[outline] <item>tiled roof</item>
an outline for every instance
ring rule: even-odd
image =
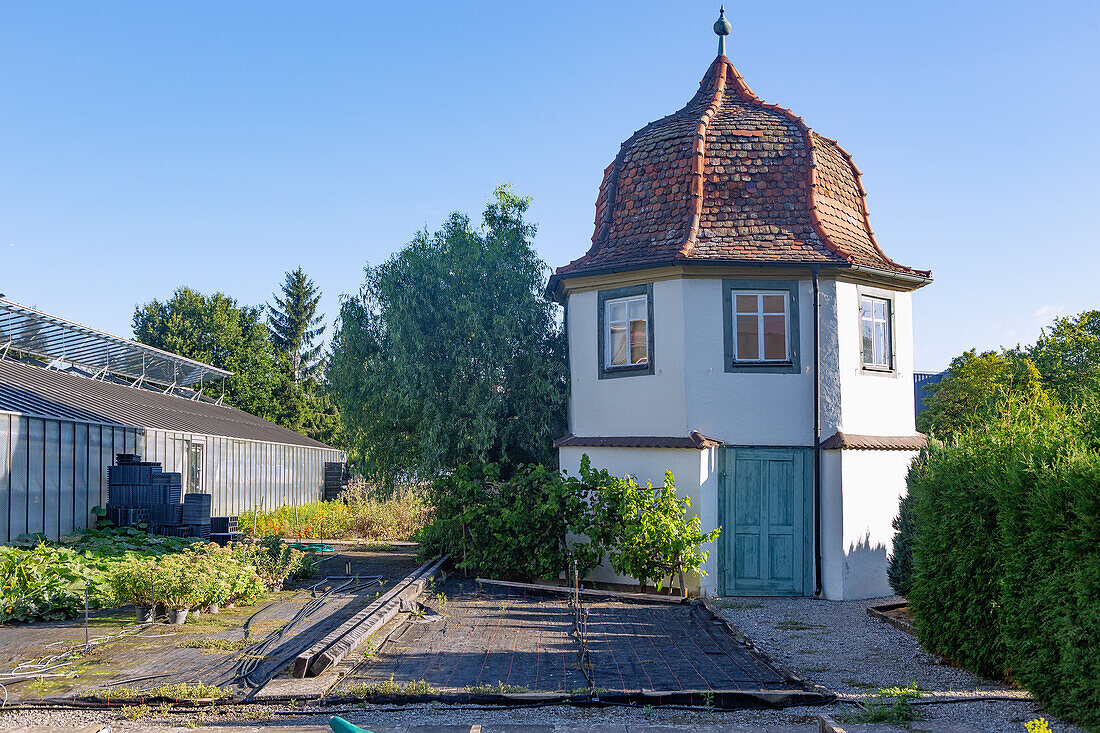
[[[182,396],[170,395],[0,358],[0,409],[30,415],[235,438],[321,448],[329,447],[317,441],[238,409],[202,400],[192,400]]]
[[[845,433],[839,431],[820,443],[823,450],[888,450],[911,451],[919,450],[928,444],[929,438],[923,434],[918,434],[914,436],[876,436]]]
[[[592,247],[584,256],[558,269],[552,279],[651,266],[699,262],[804,263],[863,266],[891,273],[926,279],[930,273],[896,264],[879,249],[869,224],[860,174],[847,153],[838,144],[811,131],[801,119],[789,111],[758,99],[726,56],[718,56],[707,71],[694,98],[680,111],[652,123],[630,136],[605,172],[598,196]]]
[[[663,448],[702,449],[721,445],[722,441],[702,435],[697,431],[692,431],[688,437],[630,436],[591,437],[566,436],[555,441],[554,447],[606,447],[629,448]]]

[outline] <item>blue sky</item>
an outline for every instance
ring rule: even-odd
[[[324,291],[326,316],[335,317],[339,294],[357,290],[363,265],[380,263],[422,227],[436,228],[453,209],[479,214],[494,185],[505,180],[533,198],[537,250],[554,267],[587,250],[600,176],[624,139],[647,122],[672,112],[689,99],[715,53],[716,2],[525,3],[209,2],[97,2],[9,2],[0,7],[0,285],[10,299],[127,336],[133,307],[185,284],[204,291],[221,290],[248,304],[267,301],[287,270],[302,265]],[[1100,10],[1092,3],[950,2],[868,2],[731,3],[728,55],[760,97],[793,109],[820,133],[840,140],[863,170],[872,224],[886,253],[902,263],[932,270],[936,281],[915,296],[916,368],[939,369],[963,349],[1030,342],[1054,316],[1100,307],[1100,243],[1092,226],[1099,206]]]

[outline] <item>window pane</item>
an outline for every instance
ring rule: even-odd
[[[876,365],[887,366],[886,345],[886,327],[884,322],[876,322],[874,328],[874,353]]]
[[[629,301],[629,318],[631,321],[642,320],[644,321],[647,317],[647,298],[638,298]]]
[[[614,301],[607,304],[608,311],[607,316],[610,323],[623,322],[627,321],[627,305],[625,301]]]
[[[874,316],[876,320],[885,321],[886,317],[886,301],[874,301]]]
[[[861,306],[862,316],[864,319],[868,319],[872,318],[873,313],[873,309],[871,300],[867,298],[861,298]]]
[[[767,315],[763,317],[764,327],[764,360],[787,360],[786,346],[785,317],[781,315]]]
[[[775,295],[763,295],[764,313],[780,314],[785,312],[785,307],[786,295],[780,294]]]
[[[754,295],[735,295],[736,305],[736,309],[738,313],[754,313],[758,312],[758,296]]]
[[[614,366],[627,364],[628,351],[626,326],[625,325],[612,325],[610,328],[609,340],[610,348],[610,365]]]
[[[872,321],[865,317],[862,322],[862,340],[863,362],[866,364],[874,364],[874,359],[873,330]]]
[[[643,364],[647,362],[647,352],[648,346],[647,339],[646,320],[642,319],[638,320],[632,320],[630,324],[630,364]]]
[[[758,328],[759,322],[756,316],[737,315],[736,320],[736,358],[740,360],[759,360]]]

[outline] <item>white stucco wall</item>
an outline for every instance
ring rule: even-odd
[[[872,598],[893,595],[886,576],[887,558],[891,551],[894,532],[891,521],[897,514],[899,504],[906,491],[905,477],[910,463],[917,453],[910,451],[833,450],[824,452],[822,478],[822,578],[825,597],[831,600],[846,600]]]
[[[862,368],[859,285],[839,281],[836,285],[838,352],[838,369],[842,399],[841,412],[841,431],[859,434],[908,436],[915,434],[914,416],[912,298],[910,293],[864,288],[867,293],[890,293],[893,299],[893,314],[895,370],[891,373],[870,372]]]
[[[687,357],[684,368],[687,427],[735,445],[812,446],[813,390],[812,288],[809,280],[799,280],[799,320],[798,349],[800,356],[800,371],[796,374],[725,372],[724,311],[728,304],[723,295],[723,280],[717,279],[684,279],[684,311],[690,315],[685,324],[684,344]],[[832,282],[821,285],[831,289]]]
[[[632,475],[642,484],[648,482],[656,486],[663,485],[665,471],[672,471],[678,496],[687,496],[690,500],[689,516],[699,516],[703,533],[712,530],[717,524],[717,458],[715,450],[627,448],[569,448],[560,448],[559,455],[561,469],[574,476],[578,475],[582,456],[588,453],[593,469],[602,468],[617,476]],[[689,591],[701,589],[704,594],[713,595],[717,572],[717,543],[710,543],[702,548],[710,553],[703,569],[708,574],[700,579],[687,580]],[[606,564],[596,569],[589,579],[601,582],[636,584],[636,580],[615,574]]]
[[[809,279],[799,281],[799,332],[800,373],[792,374],[727,373],[724,364],[724,298],[721,278],[692,278],[654,282],[654,374],[598,379],[598,296],[594,291],[571,294],[568,301],[571,382],[570,432],[579,436],[685,436],[694,429],[733,445],[812,446],[813,336],[812,288]],[[822,381],[823,430],[835,429],[839,415],[841,381],[835,377]],[[834,281],[822,279],[822,341],[837,344]],[[823,373],[836,375],[836,359],[823,366]],[[799,279],[793,272],[787,279]]]
[[[627,436],[632,435],[687,436],[686,426],[683,371],[684,359],[683,324],[684,320],[682,280],[654,282],[653,292],[654,308],[654,374],[605,379],[599,380],[597,292],[570,294],[567,308],[571,386],[569,417],[571,434],[582,436]]]

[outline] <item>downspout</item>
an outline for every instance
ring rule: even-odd
[[[814,597],[821,598],[823,594],[822,577],[821,520],[821,440],[820,417],[820,366],[821,362],[820,341],[820,312],[819,265],[811,265],[813,309],[813,340],[814,362],[813,401],[814,468],[813,473],[814,545],[815,584]]]

